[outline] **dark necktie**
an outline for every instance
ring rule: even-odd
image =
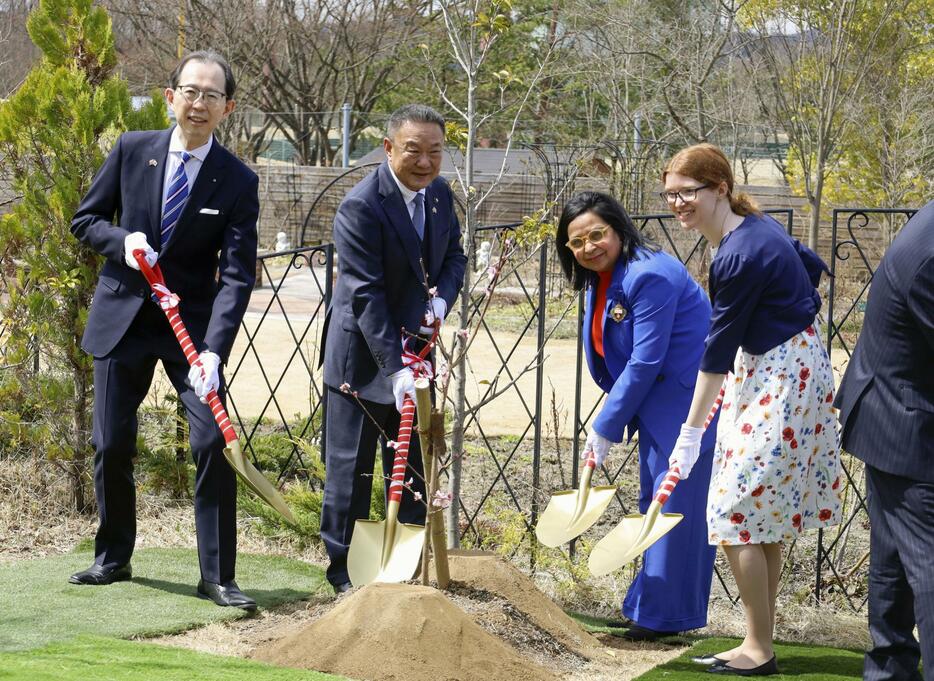
[[[420,239],[424,238],[425,219],[424,204],[424,195],[420,193],[417,193],[414,198],[415,206],[412,221],[416,231]]]
[[[185,167],[192,155],[184,150],[181,154],[181,163],[171,179],[164,206],[161,224],[161,248],[165,247],[173,232],[189,195],[188,180]]]

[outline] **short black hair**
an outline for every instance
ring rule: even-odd
[[[578,263],[572,251],[567,245],[569,224],[578,217],[588,212],[594,213],[616,232],[621,242],[620,258],[624,258],[628,262],[635,256],[636,250],[640,248],[658,252],[658,247],[643,237],[624,208],[615,198],[602,192],[586,191],[577,194],[570,199],[564,207],[558,224],[555,241],[558,256],[564,273],[574,290],[580,290],[595,278],[595,274]]]
[[[223,71],[225,80],[225,95],[229,101],[233,98],[236,88],[236,83],[230,66],[226,59],[218,53],[212,50],[200,50],[188,54],[180,60],[170,76],[169,86],[173,89],[178,88],[180,75],[186,64],[191,61],[197,61],[205,63],[213,63],[219,65]]]
[[[395,134],[402,125],[407,122],[430,123],[435,123],[441,128],[442,134],[446,134],[445,119],[441,114],[430,106],[419,104],[408,104],[397,109],[390,116],[387,123],[386,135],[389,139],[393,139]]]

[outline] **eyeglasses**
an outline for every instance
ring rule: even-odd
[[[598,243],[604,239],[609,229],[610,228],[606,226],[593,229],[584,237],[575,237],[568,240],[565,244],[572,250],[578,250],[584,247],[588,241],[594,244]]]
[[[206,105],[211,106],[219,105],[227,97],[224,93],[213,90],[204,90],[192,85],[182,85],[175,88],[182,94],[186,101],[192,104],[196,103],[199,99],[203,98]]]
[[[685,203],[693,202],[696,198],[698,191],[710,187],[710,184],[704,184],[697,187],[684,189],[677,191],[664,191],[659,193],[659,196],[665,201],[670,204],[674,204],[679,197]]]

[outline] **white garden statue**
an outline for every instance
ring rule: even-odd
[[[276,240],[274,248],[274,252],[281,252],[286,251],[291,249],[291,245],[285,232],[281,231],[276,233]]]
[[[489,265],[491,250],[491,241],[482,241],[476,251],[475,256],[475,262],[476,268],[474,276],[478,278],[485,274]]]

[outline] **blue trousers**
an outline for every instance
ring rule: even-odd
[[[641,626],[658,631],[682,631],[706,626],[708,606],[716,548],[707,542],[706,508],[713,453],[712,447],[702,453],[688,479],[679,482],[663,508],[664,513],[681,513],[685,517],[676,527],[645,551],[641,568],[626,595],[622,609],[623,615]],[[640,486],[639,510],[643,513],[648,509],[658,485],[667,473],[669,452],[661,452],[655,442],[646,434],[639,432]]]

